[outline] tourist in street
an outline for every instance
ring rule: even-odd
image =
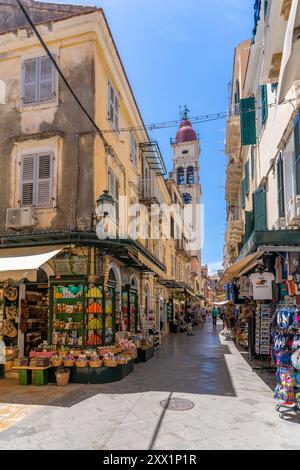
[[[190,336],[194,336],[192,332],[192,324],[193,318],[192,313],[191,313],[188,308],[186,315],[185,316],[185,320],[187,335]]]
[[[212,311],[213,325],[216,326],[217,324],[218,315],[218,311],[216,307],[214,306]]]

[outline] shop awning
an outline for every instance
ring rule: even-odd
[[[19,282],[21,279],[25,278],[33,282],[35,282],[37,278],[37,270],[63,250],[66,246],[53,246],[49,247],[43,246],[45,247],[25,247],[4,249],[0,249],[0,281],[8,279],[12,279]]]
[[[224,306],[229,304],[231,302],[229,301],[225,301],[221,302],[214,302],[213,305],[218,306]]]
[[[223,284],[229,283],[232,279],[237,278],[254,268],[258,263],[259,259],[261,259],[264,253],[256,251],[256,252],[249,255],[241,259],[236,261],[232,266],[230,266],[224,274],[220,282]]]
[[[299,33],[300,19],[300,4],[299,0],[293,0],[288,22],[285,38],[279,81],[277,97],[279,104],[283,102],[294,81],[300,79],[299,55],[300,53],[300,40],[296,38]]]

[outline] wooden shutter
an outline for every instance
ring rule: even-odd
[[[33,206],[35,199],[35,156],[23,156],[21,163],[21,173],[20,177],[21,189],[20,191],[21,195],[21,207],[28,206]]]
[[[32,59],[24,62],[23,65],[23,103],[25,104],[36,103],[38,100],[38,59]]]
[[[52,204],[52,197],[53,189],[52,191],[53,183],[53,163],[53,158],[51,154],[45,154],[37,156],[37,170],[36,193],[36,207],[50,207]]]
[[[278,193],[278,207],[279,217],[285,217],[285,207],[284,186],[284,179],[283,166],[283,162],[282,155],[280,155],[277,162],[277,173]]]
[[[131,131],[130,134],[130,158],[133,163],[136,168],[137,166],[137,145],[133,131]]]
[[[108,119],[112,121],[113,124],[114,122],[115,117],[114,113],[114,109],[115,95],[114,89],[110,81],[108,84]]]
[[[54,93],[55,89],[54,84],[54,68],[52,63],[48,57],[44,57],[39,60],[39,101],[48,101],[54,99]]]
[[[247,211],[245,213],[245,241],[247,241],[250,237],[254,229],[254,223],[253,216],[253,212]]]
[[[267,85],[262,85],[261,88],[261,107],[262,105],[261,114],[262,121],[263,125],[266,121],[268,116],[268,98],[267,89]]]
[[[114,128],[116,132],[119,132],[119,99],[116,92],[115,93],[115,108],[114,113],[115,111],[115,117]]]
[[[241,142],[242,146],[251,145],[256,145],[256,120],[255,105],[255,101],[254,97],[249,97],[251,98],[240,99],[241,121]]]
[[[255,231],[262,231],[267,230],[267,220],[266,197],[266,192],[265,188],[261,188],[256,191],[255,192],[253,196],[254,204],[254,223]]]
[[[295,151],[295,173],[296,187],[296,191],[297,195],[300,195],[300,113],[298,113],[297,119],[296,119],[294,127],[294,131]]]

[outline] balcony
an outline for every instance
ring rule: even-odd
[[[231,158],[228,163],[227,167],[226,178],[226,185],[225,196],[226,200],[229,204],[233,204],[239,198],[240,188],[242,180],[243,174],[243,167],[242,163]]]
[[[239,207],[235,207],[230,210],[228,218],[228,224],[226,238],[227,244],[232,245],[236,245],[240,243],[244,232],[244,223],[242,215],[242,209]]]
[[[233,114],[228,117],[227,123],[226,136],[225,151],[227,155],[236,160],[238,160],[240,155],[241,147],[241,135],[240,114]]]
[[[140,183],[140,194],[141,202],[147,205],[150,205],[154,203],[158,203],[158,193],[155,180],[154,178],[152,179],[142,179]]]

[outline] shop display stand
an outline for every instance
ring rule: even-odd
[[[271,304],[260,304],[256,309],[255,332],[255,353],[260,357],[261,361],[261,366],[251,368],[254,370],[272,370],[273,368],[266,364],[268,361],[267,357],[269,358],[270,351],[271,337],[271,324],[272,308]]]
[[[290,406],[278,403],[276,406],[276,410],[279,414],[279,416],[281,419],[285,419],[286,416],[293,412],[293,413],[300,414],[300,410],[298,406],[299,405],[292,405]]]

